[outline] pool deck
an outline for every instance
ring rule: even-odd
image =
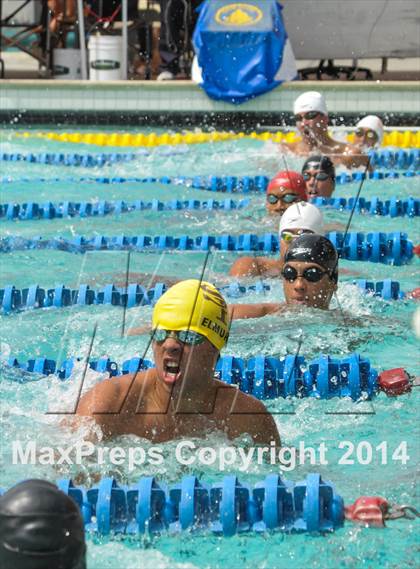
[[[418,81],[388,81],[384,82],[356,81],[299,81],[286,83],[270,92],[238,106],[210,99],[197,85],[190,81],[157,82],[153,81],[113,81],[107,82],[40,80],[1,80],[0,85],[0,121],[4,123],[12,121],[25,123],[42,122],[53,123],[59,120],[66,122],[107,123],[123,123],[126,119],[137,120],[136,124],[168,124],[168,115],[178,120],[178,124],[200,124],[204,122],[224,124],[227,129],[239,121],[267,124],[290,124],[293,100],[304,91],[317,90],[325,94],[331,117],[339,123],[345,118],[353,118],[370,113],[386,116],[388,125],[405,124],[418,125],[420,110],[420,90]]]

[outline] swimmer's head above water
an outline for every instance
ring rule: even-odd
[[[224,346],[228,339],[230,325],[227,305],[222,295],[211,283],[190,279],[176,284],[172,287],[159,299],[154,308],[152,324],[153,328],[152,334],[154,355],[158,377],[166,384],[173,384],[187,376],[194,377],[203,373],[203,366],[213,367],[220,351]],[[189,357],[194,350],[194,358]]]
[[[322,133],[326,133],[328,125],[328,114],[325,99],[321,93],[314,91],[308,91],[301,95],[295,100],[293,110],[298,130],[303,137],[310,139],[317,136]]]
[[[54,485],[42,480],[28,480],[16,485],[0,497],[0,568],[8,569],[86,569],[85,555],[86,551],[83,520],[79,508],[73,500],[62,492]]]
[[[266,195],[266,209],[269,214],[282,215],[292,204],[303,201],[307,201],[306,189],[305,182],[301,174],[293,171],[285,170],[277,173],[268,185]]]
[[[283,264],[285,254],[288,248],[291,244],[299,235],[311,233],[322,234],[323,230],[323,216],[321,212],[317,207],[310,203],[305,202],[301,202],[292,205],[284,214],[281,218],[279,227],[280,259]]]
[[[291,243],[284,257],[284,264],[282,270],[283,284],[285,297],[288,304],[301,304],[317,308],[328,309],[332,296],[337,289],[338,273],[338,254],[332,243],[325,237],[315,234],[302,234]]]
[[[335,182],[336,176],[334,164],[328,156],[322,155],[311,155],[305,162],[302,168],[302,175],[305,181],[307,194],[309,199],[317,197],[331,197],[335,189]]]
[[[379,146],[382,142],[384,133],[384,127],[380,118],[374,115],[368,115],[359,121],[356,125],[354,143],[364,148],[369,149]]]

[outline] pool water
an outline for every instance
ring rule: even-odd
[[[83,372],[78,368],[69,383],[53,377],[29,377],[34,381],[18,384],[23,372],[4,365],[11,354],[21,361],[40,355],[61,361],[71,355],[85,356],[95,326],[96,332],[91,357],[107,356],[118,362],[145,353],[148,335],[133,337],[122,336],[122,329],[149,324],[152,310],[149,306],[126,310],[109,306],[72,307],[1,314],[1,426],[0,487],[7,487],[26,477],[56,478],[80,475],[80,468],[11,464],[11,442],[36,440],[39,446],[74,442],[83,432],[71,434],[58,427],[56,418],[45,411],[70,404]],[[283,474],[287,479],[302,480],[311,470],[320,472],[349,504],[362,495],[381,495],[393,502],[416,505],[415,476],[418,459],[417,390],[393,400],[382,394],[373,401],[328,400],[275,400],[267,402],[276,419],[284,446],[317,446],[323,441],[328,448],[328,465],[300,465]],[[401,266],[345,261],[340,262],[343,273],[333,311],[322,313],[310,309],[258,320],[234,322],[225,353],[246,358],[256,354],[283,356],[295,352],[299,343],[307,362],[322,353],[341,358],[355,351],[369,359],[376,370],[401,367],[418,376],[418,343],[412,329],[415,300],[387,301],[362,295],[351,283],[354,278],[398,280],[405,292],[418,286],[418,258],[409,264]],[[245,535],[227,539],[210,535],[149,538],[122,544],[121,540],[89,539],[88,569],[153,567],[172,568],[262,568],[282,569],[306,566],[332,568],[416,566],[416,522],[397,520],[380,530],[362,528],[349,524],[331,535]],[[244,198],[243,194],[224,195],[179,186],[135,183],[111,184],[68,182],[66,177],[113,176],[271,175],[286,165],[274,144],[242,140],[189,147],[153,148],[133,162],[95,168],[1,162],[2,175],[17,180],[3,185],[0,203],[117,200]],[[276,231],[275,223],[265,216],[263,194],[250,194],[250,207],[232,211],[135,212],[103,217],[23,221],[0,221],[1,236],[48,237],[83,235],[183,235],[257,233]],[[49,250],[24,250],[1,255],[0,288],[12,283],[19,289],[36,283],[45,289],[61,283],[73,289],[85,283],[96,289],[111,282],[124,287],[127,267],[127,252],[91,252],[81,255]],[[153,279],[200,278],[206,253],[165,251],[130,254],[129,281],[148,287]],[[82,469],[86,485],[93,484],[96,475],[113,475],[123,483],[132,483],[142,475],[156,475],[172,483],[190,472],[213,482],[226,474],[215,467],[182,467],[173,458],[171,442],[166,449],[168,457],[163,466],[142,465],[133,472],[120,471],[114,465],[86,463]],[[1,152],[104,152],[104,148],[63,143],[34,138],[19,139],[9,129],[1,132]],[[351,231],[404,231],[416,245],[420,242],[419,220],[354,214]],[[381,181],[365,181],[361,197],[420,196],[418,178]],[[226,274],[238,253],[220,252],[210,254],[203,278],[220,285],[232,281]],[[339,464],[344,450],[339,448],[340,441],[369,442],[374,450],[371,464]],[[248,293],[239,302],[277,301],[283,299],[281,283],[276,279],[266,281],[272,288],[264,295]],[[253,483],[279,468],[253,465],[247,473],[239,473],[239,479]],[[349,211],[323,210],[328,224],[346,226]],[[351,197],[357,193],[358,183],[337,187],[336,196]],[[374,449],[385,440],[388,446],[387,464],[381,464],[381,453]],[[217,434],[207,438],[205,446],[228,444]],[[303,159],[286,156],[287,167],[300,169]],[[20,178],[60,178],[61,182],[21,182]],[[136,446],[136,437],[123,437],[117,444],[123,447]],[[89,369],[87,386],[105,377]],[[408,459],[393,453],[406,440]],[[124,148],[106,148],[106,152],[124,152]]]

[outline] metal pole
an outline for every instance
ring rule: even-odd
[[[78,20],[79,36],[79,40],[81,59],[81,70],[82,80],[88,80],[87,61],[87,56],[85,36],[84,17],[83,4],[83,0],[77,0]]]
[[[125,81],[127,79],[128,59],[128,0],[122,0],[122,77]]]

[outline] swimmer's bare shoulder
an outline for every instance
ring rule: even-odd
[[[297,141],[289,143],[283,142],[279,144],[279,150],[282,152],[287,152],[295,154],[300,154],[307,153],[307,149],[305,144],[300,140],[301,141]]]
[[[145,371],[134,374],[128,374],[121,377],[113,378],[102,381],[82,397],[77,407],[76,415],[81,416],[89,416],[94,418],[97,423],[103,426],[108,424],[111,421],[115,421],[115,416],[124,413],[130,412],[136,408],[140,392],[145,396],[154,384],[155,380],[155,369]]]
[[[278,276],[280,273],[280,263],[278,260],[247,256],[245,257],[241,257],[235,261],[228,273],[232,276],[246,276],[250,277],[259,276]]]
[[[253,304],[232,304],[228,306],[229,313],[231,320],[259,318],[265,316],[279,314],[283,312],[287,309],[287,305],[284,303],[257,303]]]
[[[256,444],[270,444],[271,440],[275,442],[276,446],[280,447],[280,438],[276,424],[272,416],[263,403],[254,397],[241,391],[237,387],[231,386],[227,386],[223,381],[215,380],[219,389],[217,394],[223,398],[224,404],[228,406],[227,413],[227,428],[229,437],[233,439],[247,432]]]

